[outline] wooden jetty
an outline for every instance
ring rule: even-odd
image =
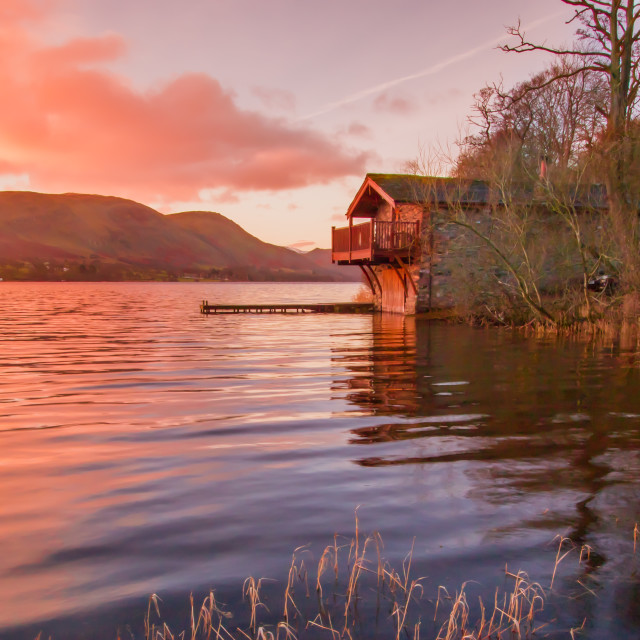
[[[372,312],[374,308],[372,303],[349,302],[344,303],[276,304],[253,304],[249,305],[227,304],[210,304],[207,300],[203,300],[200,306],[200,310],[202,314],[207,314],[270,313],[340,313],[345,314],[352,313],[367,313]]]

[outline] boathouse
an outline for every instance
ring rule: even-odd
[[[450,308],[456,305],[455,291],[451,280],[450,262],[457,260],[455,237],[462,229],[448,223],[452,206],[464,209],[466,214],[486,219],[489,211],[489,189],[486,183],[479,181],[462,183],[458,180],[398,174],[379,174],[369,173],[346,212],[348,226],[332,229],[332,259],[334,263],[356,265],[360,267],[374,295],[375,307],[380,310],[408,314],[429,310]]]

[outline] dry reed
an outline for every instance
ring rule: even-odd
[[[370,288],[366,285],[362,284],[359,288],[357,292],[352,296],[352,302],[369,303],[373,302],[373,295]]]
[[[552,594],[557,593],[558,571],[561,564],[570,553],[577,555],[579,565],[588,561],[592,550],[587,544],[579,548],[568,538],[557,535],[558,544],[548,590],[522,571],[512,572],[505,566],[504,575],[513,585],[507,590],[496,589],[489,607],[478,597],[478,605],[470,606],[467,595],[469,582],[465,582],[452,596],[444,585],[437,588],[435,602],[425,598],[425,577],[415,578],[411,575],[414,551],[413,543],[398,572],[382,558],[382,539],[377,532],[364,538],[359,530],[357,510],[355,536],[344,544],[338,545],[338,536],[322,551],[314,575],[318,609],[314,609],[308,584],[309,576],[302,555],[310,553],[306,547],[298,547],[293,553],[283,594],[273,600],[282,602],[282,618],[274,617],[264,601],[264,579],[247,578],[242,587],[242,601],[248,603],[249,612],[241,612],[247,622],[244,626],[234,623],[234,615],[216,600],[215,592],[211,590],[198,607],[191,595],[189,627],[176,634],[161,620],[159,595],[153,593],[149,599],[144,624],[144,640],[301,640],[305,638],[328,638],[332,640],[353,640],[360,637],[358,603],[367,599],[360,594],[376,595],[376,622],[381,609],[382,632],[378,637],[420,640],[424,615],[433,607],[433,630],[428,637],[433,640],[493,640],[504,638],[523,640],[534,637],[543,628],[558,622],[549,615],[545,621],[540,619],[545,613],[545,605]],[[564,630],[573,639],[585,627],[584,619],[581,625]],[[633,550],[635,555],[640,530],[636,522],[633,531]],[[332,568],[335,576],[330,589],[325,577]],[[369,598],[367,623],[371,624],[372,603]],[[577,583],[593,596],[597,595],[578,579]],[[262,622],[258,617],[269,617],[269,622]],[[372,635],[368,627],[364,635]]]

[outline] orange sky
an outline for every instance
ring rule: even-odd
[[[503,75],[507,84],[522,80],[545,64],[540,56],[509,56],[494,49],[505,33],[504,26],[521,20],[537,38],[564,43],[573,31],[562,22],[570,13],[559,0],[454,0],[448,3],[423,0],[401,0],[391,5],[380,0],[328,0],[322,4],[296,0],[191,0],[187,3],[163,0],[2,0],[0,7],[0,82],[4,92],[0,105],[0,187],[50,192],[89,192],[129,197],[167,212],[190,209],[219,210],[262,239],[279,244],[328,245],[330,224],[338,224],[366,171],[399,171],[423,149],[453,144],[465,122],[475,90]]]

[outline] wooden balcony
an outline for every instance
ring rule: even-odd
[[[332,229],[332,261],[341,264],[380,264],[394,261],[396,257],[403,259],[408,259],[419,256],[420,246],[420,222],[391,222],[371,220],[371,221],[352,226]]]

